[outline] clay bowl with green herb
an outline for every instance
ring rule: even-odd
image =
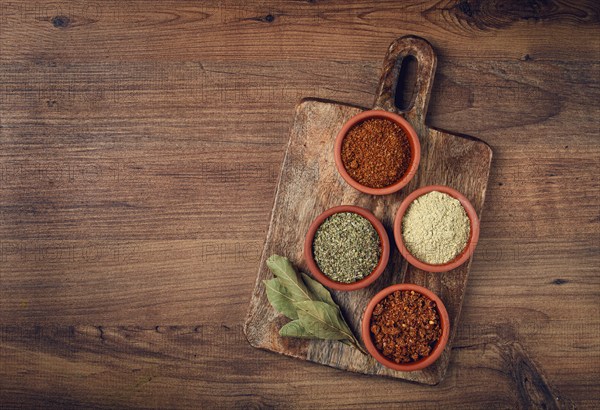
[[[336,168],[344,180],[352,187],[364,193],[374,195],[386,195],[399,191],[412,179],[416,172],[419,164],[421,152],[419,139],[415,130],[403,117],[397,114],[381,110],[369,110],[356,115],[346,122],[338,134],[335,141],[334,152]]]
[[[368,304],[362,319],[362,337],[367,350],[378,362],[387,367],[399,371],[409,372],[423,369],[434,363],[440,356],[447,344],[450,332],[450,323],[447,311],[443,303],[438,296],[426,288],[412,284],[396,284],[388,287],[376,294]]]
[[[304,256],[308,267],[314,278],[324,285],[332,289],[344,291],[351,291],[367,287],[372,283],[382,274],[386,267],[389,259],[390,245],[387,233],[381,222],[368,210],[357,206],[345,205],[331,208],[319,215],[311,224],[305,238],[304,249]]]
[[[403,200],[397,212],[394,222],[394,234],[395,240],[401,254],[411,265],[428,272],[447,272],[460,266],[468,260],[473,253],[477,244],[479,236],[479,221],[475,209],[466,197],[454,189],[441,185],[431,185],[415,190]]]

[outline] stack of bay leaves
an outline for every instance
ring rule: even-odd
[[[333,300],[329,291],[322,285],[304,273],[298,274],[289,260],[283,256],[273,255],[267,260],[267,265],[275,277],[273,279],[264,281],[269,302],[279,312],[292,320],[280,329],[280,335],[286,337],[309,338],[313,339],[336,340],[354,347],[364,354],[366,353],[344,319],[339,307]]]

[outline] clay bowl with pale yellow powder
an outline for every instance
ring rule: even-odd
[[[439,185],[432,185],[417,189],[405,198],[402,202],[396,214],[394,222],[394,235],[397,246],[403,257],[412,265],[422,270],[430,272],[446,272],[454,269],[460,266],[468,260],[472,255],[478,242],[479,234],[479,220],[476,212],[473,206],[465,196],[459,192],[447,186]],[[408,250],[403,233],[403,223],[404,217],[410,207],[416,199],[434,191],[446,194],[460,202],[468,218],[470,224],[468,238],[464,247],[455,257],[445,263],[435,264],[425,262],[416,257]]]

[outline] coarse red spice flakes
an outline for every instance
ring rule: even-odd
[[[430,355],[435,344],[441,336],[440,318],[435,302],[415,291],[395,291],[378,303],[373,310],[370,326],[373,341],[377,349],[388,359],[398,364],[416,361]]]
[[[383,118],[371,118],[363,121],[353,126],[344,138],[342,144],[341,156],[344,167],[350,176],[356,181],[365,186],[372,188],[382,188],[392,185],[403,177],[409,167],[412,155],[409,140],[403,129],[393,121]]]

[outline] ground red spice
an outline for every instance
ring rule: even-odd
[[[419,360],[429,355],[441,335],[440,319],[435,302],[415,291],[396,291],[386,297],[375,306],[371,319],[370,328],[373,340],[376,347],[385,357],[396,363],[407,363]]]
[[[348,132],[343,141],[341,154],[343,165],[350,176],[356,181],[365,186],[372,188],[382,188],[393,184],[402,178],[408,169],[412,155],[409,140],[402,128],[394,122],[383,118],[371,118],[363,121],[353,126]]]

